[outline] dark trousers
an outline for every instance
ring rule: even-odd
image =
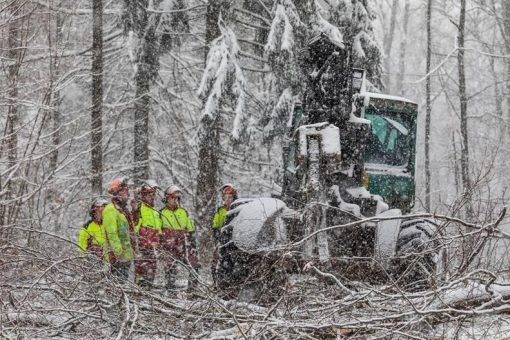
[[[154,248],[145,248],[139,247],[140,258],[135,261],[135,272],[138,278],[140,284],[146,284],[150,285],[153,284],[157,268],[157,260]]]
[[[120,261],[113,264],[112,264],[111,268],[112,274],[116,277],[121,281],[128,281],[129,274],[129,270],[131,265],[131,261],[126,261],[122,262]]]

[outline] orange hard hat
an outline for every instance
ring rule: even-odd
[[[110,183],[107,190],[109,194],[115,195],[116,194],[123,188],[128,186],[127,181],[128,183],[127,178],[123,177],[115,177]]]

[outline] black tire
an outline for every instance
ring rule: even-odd
[[[229,291],[231,296],[238,296],[246,301],[259,300],[269,300],[273,297],[277,296],[281,296],[280,291],[284,287],[287,280],[287,265],[278,251],[274,252],[267,252],[263,251],[250,253],[242,250],[237,246],[233,239],[234,232],[236,227],[236,218],[243,209],[250,209],[248,204],[254,201],[253,199],[244,199],[235,201],[227,215],[225,225],[222,229],[219,239],[221,246],[219,250],[219,263],[217,271],[217,279],[218,285],[221,289]],[[285,209],[278,209],[273,212],[264,218],[264,225],[269,227],[275,223],[276,219],[281,217]],[[257,236],[257,244],[263,246],[270,245],[273,240],[272,235],[261,234]]]
[[[402,223],[397,242],[396,251],[396,259],[394,263],[394,278],[396,283],[403,289],[407,291],[418,291],[427,289],[436,284],[437,279],[440,251],[440,244],[437,232],[437,225],[428,220],[421,219],[417,220],[406,221]]]

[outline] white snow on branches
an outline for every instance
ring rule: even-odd
[[[276,119],[277,117],[282,116],[287,116],[292,110],[294,106],[294,96],[291,88],[286,88],[281,95],[276,105],[273,110],[272,115],[272,117]],[[278,114],[282,112],[282,115]]]
[[[236,101],[235,114],[232,132],[233,139],[239,139],[242,129],[244,120],[246,119],[243,108],[245,103],[245,79],[241,67],[239,66],[240,60],[239,48],[236,37],[231,28],[225,26],[220,19],[220,26],[221,35],[213,41],[207,59],[207,63],[198,92],[199,96],[206,100],[202,114],[202,119],[206,117],[213,120],[218,111],[219,106],[221,101],[230,95],[232,99]]]
[[[361,31],[354,37],[353,46],[353,50],[356,55],[361,58],[363,58],[366,56],[364,47],[362,42],[364,42],[366,47],[377,47],[377,42],[375,42],[371,36],[365,31]]]
[[[322,33],[326,35],[332,42],[339,46],[344,46],[343,41],[343,37],[341,33],[337,27],[333,25],[323,18],[320,12],[320,7],[317,3],[317,11],[314,15],[312,19],[312,28],[317,34]]]
[[[293,30],[292,26],[289,19],[286,14],[283,5],[278,5],[276,10],[274,19],[271,26],[271,29],[268,36],[268,40],[265,48],[267,52],[272,53],[284,50],[286,50],[292,55],[292,46],[294,41]]]
[[[294,36],[295,32],[294,29],[303,25],[300,19],[295,6],[292,1],[284,0],[280,4],[276,5],[274,12],[274,16],[268,38],[265,48],[269,54],[276,53],[283,51],[287,51],[292,56],[292,51],[295,41]]]

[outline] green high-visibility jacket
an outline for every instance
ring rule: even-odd
[[[103,248],[106,241],[106,237],[104,229],[102,225],[92,220],[80,228],[78,242],[80,255],[83,257],[91,245],[97,246]]]
[[[138,234],[141,227],[149,228],[161,233],[162,222],[161,219],[160,214],[157,210],[143,202],[142,202],[140,206],[140,217],[137,224],[135,226],[135,230],[137,234]]]
[[[102,213],[103,226],[105,231],[108,242],[105,243],[104,252],[107,258],[109,251],[113,251],[114,255],[121,261],[128,261],[133,259],[134,257],[133,245],[131,244],[131,240],[128,221],[126,217],[113,203],[109,203],[104,209]]]
[[[219,208],[215,215],[214,215],[212,228],[215,229],[220,229],[225,225],[225,221],[227,213],[228,210],[224,207],[223,206]]]
[[[170,210],[169,208],[165,207],[161,212],[162,225],[163,229],[168,228],[166,229],[179,230],[186,230],[190,233],[194,233],[196,229],[192,220],[187,212],[184,208],[180,207],[174,210]]]

